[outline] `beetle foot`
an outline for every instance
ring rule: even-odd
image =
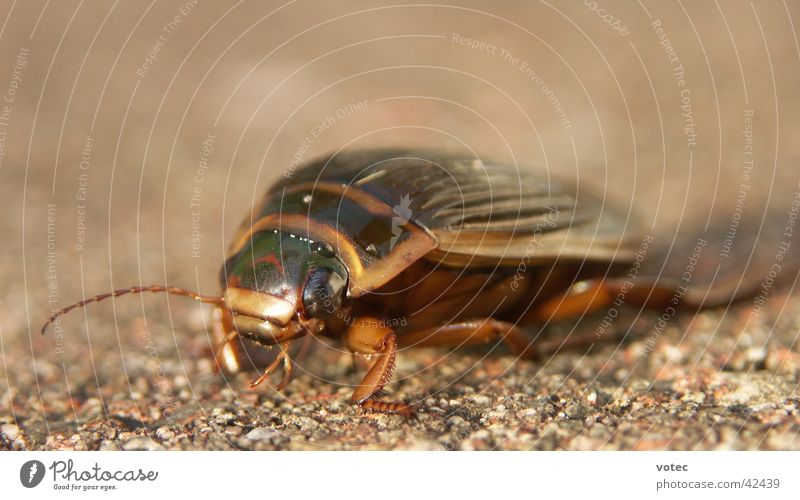
[[[410,405],[400,402],[381,401],[373,399],[369,399],[358,404],[359,406],[369,411],[380,413],[385,413],[398,414],[407,418],[416,418],[416,413],[414,407]]]

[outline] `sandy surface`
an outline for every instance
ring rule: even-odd
[[[246,388],[252,372],[226,378],[211,370],[206,309],[178,298],[146,297],[99,304],[64,319],[63,330],[42,338],[37,330],[50,311],[82,297],[131,284],[168,283],[216,294],[217,272],[236,226],[266,187],[296,159],[317,156],[346,145],[467,147],[500,160],[536,164],[601,188],[609,200],[634,212],[656,244],[645,260],[650,272],[682,276],[698,237],[710,242],[695,280],[742,276],[774,268],[784,242],[790,254],[800,249],[788,231],[800,187],[798,135],[800,59],[796,36],[800,13],[794,5],[724,2],[724,6],[603,1],[605,20],[584,2],[486,5],[471,1],[436,7],[397,7],[390,2],[270,3],[240,9],[232,2],[171,3],[80,6],[75,2],[32,2],[0,3],[0,96],[10,98],[0,120],[0,199],[5,201],[0,258],[0,447],[11,449],[322,449],[335,448],[458,449],[799,449],[800,301],[790,292],[798,270],[784,265],[775,272],[784,283],[728,308],[672,314],[664,327],[657,321],[662,312],[620,308],[606,339],[588,349],[566,350],[534,362],[516,359],[501,347],[463,351],[403,351],[389,397],[419,404],[417,420],[366,413],[345,403],[360,375],[334,346],[314,348],[284,394]],[[541,334],[552,339],[594,331],[605,319],[602,312],[571,324],[548,325]],[[743,221],[727,248],[724,238],[739,219]]]

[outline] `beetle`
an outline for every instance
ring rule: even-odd
[[[243,369],[243,339],[264,347],[281,346],[279,355],[250,386],[256,386],[282,366],[284,374],[278,388],[286,386],[293,368],[288,343],[305,336],[325,336],[339,339],[353,353],[367,355],[374,360],[352,395],[351,402],[369,410],[412,414],[412,408],[404,402],[382,401],[377,397],[392,376],[398,350],[411,347],[466,346],[502,341],[517,355],[532,356],[538,348],[524,332],[524,325],[574,317],[609,305],[623,291],[626,302],[660,308],[674,300],[691,305],[720,303],[732,296],[731,290],[716,290],[716,296],[692,289],[676,295],[677,283],[653,280],[631,290],[623,275],[637,257],[642,238],[623,215],[594,194],[532,170],[453,153],[419,150],[378,149],[342,151],[289,172],[269,188],[264,198],[239,227],[220,272],[221,296],[208,296],[169,286],[132,287],[88,298],[54,313],[44,326],[75,307],[125,293],[166,292],[213,304],[215,355],[219,367],[231,373]],[[565,343],[558,340],[537,350],[546,353]]]

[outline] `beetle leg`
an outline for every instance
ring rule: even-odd
[[[482,318],[404,333],[399,338],[401,345],[419,347],[454,346],[469,346],[485,344],[501,339],[516,355],[523,357],[532,357],[534,353],[531,340],[516,326],[510,323],[489,318]]]
[[[311,343],[313,339],[313,335],[307,335],[303,337],[301,347],[297,354],[295,358],[298,362],[302,363],[309,351],[311,346]]]
[[[270,375],[276,370],[286,353],[281,352],[276,358],[265,370],[259,378],[249,383],[249,387],[253,388],[259,385]]]
[[[278,390],[282,389],[285,384],[288,383],[288,379],[291,374],[291,361],[288,354],[288,343],[281,344],[281,351],[273,361],[264,371],[260,377],[249,384],[251,388],[256,387],[269,377],[281,364],[282,361],[284,364],[284,375],[279,385],[277,386]]]
[[[682,283],[672,279],[643,279],[634,284],[625,279],[616,278],[588,280],[578,283],[565,293],[555,296],[530,311],[524,316],[523,321],[533,321],[560,320],[578,316],[584,313],[590,313],[619,302],[634,306],[656,309],[680,305],[692,309],[697,309],[724,305],[753,293],[753,289],[761,283],[744,282],[738,276],[720,282],[707,289],[700,287],[686,289]]]
[[[520,323],[558,321],[580,317],[581,315],[594,313],[617,304],[617,300],[622,300],[631,305],[657,309],[668,305],[675,294],[674,289],[660,283],[644,282],[634,287],[622,279],[599,279],[580,282],[565,292],[551,298],[532,309],[520,320]],[[600,338],[596,332],[589,332],[584,334],[572,335],[566,338],[551,339],[537,342],[537,355],[551,354],[565,348],[587,347],[597,342]],[[624,335],[603,339],[607,341],[621,339]]]
[[[288,353],[284,353],[283,360],[283,375],[281,380],[276,387],[278,391],[283,390],[290,381],[292,376],[293,366],[291,358]],[[284,349],[289,347],[284,345]]]
[[[352,394],[351,401],[355,403],[360,404],[372,397],[382,389],[391,377],[393,372],[396,358],[396,338],[394,333],[389,333],[385,339],[384,346],[378,353],[377,358],[372,367],[369,369],[359,385]]]
[[[368,399],[359,404],[361,407],[371,411],[383,413],[394,413],[402,415],[408,418],[414,417],[414,411],[412,407],[404,403],[398,402],[392,402],[382,401],[375,399]]]
[[[607,280],[586,280],[578,283],[565,292],[552,297],[528,311],[520,321],[521,323],[532,322],[542,323],[577,318],[585,314],[590,314],[612,306],[620,295],[627,298],[633,304],[645,305],[647,299],[640,289],[632,288],[622,280],[611,279]],[[565,338],[557,338],[537,341],[537,352],[539,356],[550,355],[562,349],[575,348],[587,348],[601,339],[595,331],[582,334],[575,334]],[[654,301],[659,300],[664,293],[657,291],[652,296]],[[622,338],[618,335],[613,338],[605,338],[604,341],[618,340]]]
[[[239,335],[235,330],[224,335],[222,339],[218,341],[216,346],[214,349],[214,357],[217,362],[217,368],[220,370],[224,363],[227,371],[231,366],[231,361],[236,361],[235,357],[231,358],[230,354],[231,342]],[[237,364],[236,368],[238,368]]]
[[[214,357],[216,362],[215,369],[225,371],[229,373],[235,373],[239,371],[241,367],[241,353],[239,343],[235,341],[238,335],[238,333],[231,322],[227,312],[218,307],[214,309],[212,317],[212,335],[215,340]]]
[[[377,355],[377,359],[354,391],[351,397],[351,402],[369,410],[392,413],[399,413],[408,416],[414,415],[412,408],[404,403],[398,402],[386,402],[373,399],[391,378],[394,370],[397,351],[397,345],[396,336],[393,330],[375,318],[358,318],[346,330],[344,339],[347,346],[354,353]]]
[[[550,298],[541,304],[535,305],[525,314],[521,321],[522,323],[535,322],[559,321],[577,317],[583,314],[595,312],[612,304],[616,291],[609,282],[598,280],[579,282],[565,292]]]

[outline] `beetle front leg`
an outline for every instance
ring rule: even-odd
[[[291,358],[288,353],[288,343],[281,344],[281,352],[267,368],[259,378],[249,383],[251,389],[261,384],[265,380],[283,363],[283,367],[284,373],[282,378],[276,388],[279,392],[288,384],[291,378],[292,370],[292,363]]]
[[[270,365],[274,361],[274,357],[258,339],[249,339],[242,337],[238,331],[228,310],[220,308],[215,308],[212,319],[213,354],[215,362],[215,369],[231,374],[250,369],[262,369]],[[280,345],[297,338],[298,334],[305,332],[292,328],[285,328],[269,339]],[[303,357],[308,350],[311,337],[306,336],[303,346],[298,356]],[[284,373],[291,373],[291,361],[287,351],[284,362]],[[309,331],[316,332],[317,328],[315,323],[307,322]],[[287,381],[282,381],[282,385],[286,385]]]
[[[397,344],[395,332],[376,318],[362,317],[356,319],[344,333],[344,340],[351,352],[370,355],[377,355],[377,359],[362,380],[351,396],[351,402],[369,410],[391,413],[398,413],[407,416],[413,416],[413,410],[409,405],[399,402],[385,402],[374,399],[392,377],[397,353]]]
[[[241,369],[242,353],[238,333],[230,320],[230,313],[217,306],[213,311],[212,316],[212,336],[214,343],[214,349],[213,354],[215,362],[215,369],[221,370],[227,373],[236,373]]]

